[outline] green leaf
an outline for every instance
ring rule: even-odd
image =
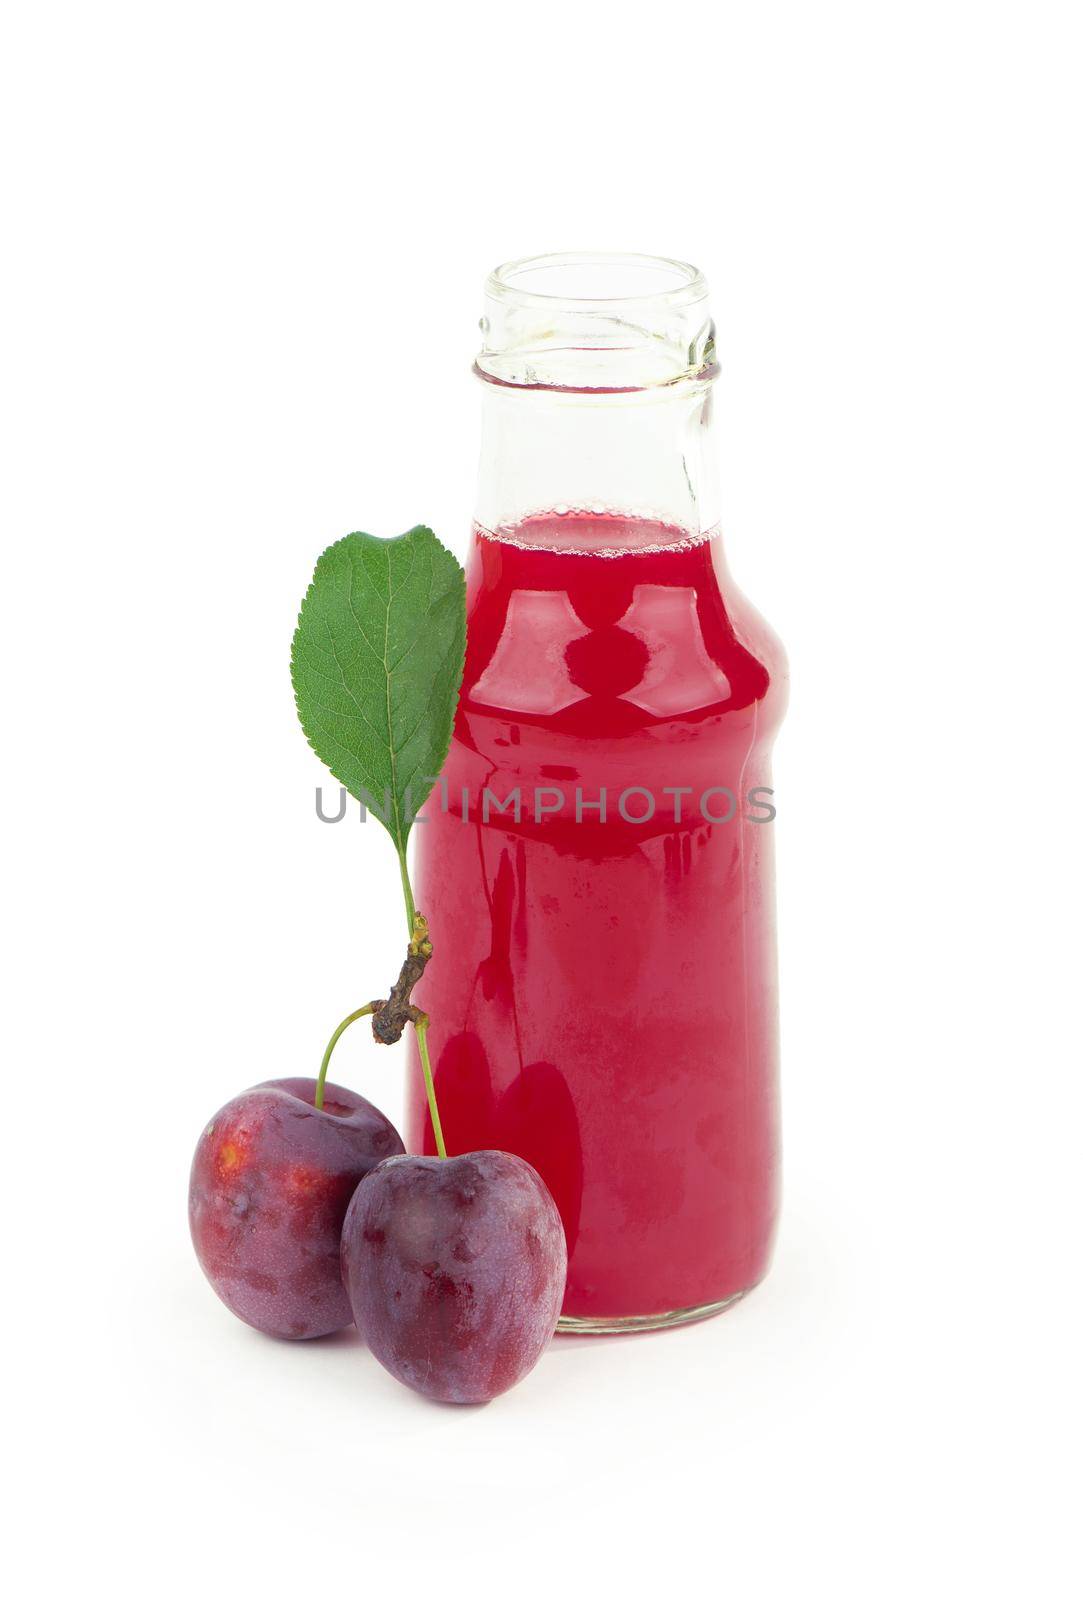
[[[447,755],[463,669],[465,645],[465,585],[460,564],[427,527],[417,527],[402,536],[384,540],[357,531],[334,543],[321,554],[300,612],[291,652],[291,673],[299,718],[310,745],[340,783],[384,822],[402,857],[413,818],[431,789]]]

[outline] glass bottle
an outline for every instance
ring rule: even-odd
[[[785,702],[785,663],[778,641],[730,580],[720,540],[711,424],[714,336],[702,274],[684,263],[642,256],[552,255],[504,265],[489,277],[476,372],[483,392],[483,438],[477,512],[468,571],[468,643],[465,675],[449,761],[418,826],[417,900],[428,916],[436,954],[415,998],[428,1012],[437,1093],[449,1154],[489,1146],[519,1153],[539,1170],[560,1206],[570,1248],[563,1330],[598,1332],[664,1326],[720,1311],[757,1283],[767,1268],[778,1204],[777,1019],[769,753]],[[408,1091],[408,1147],[434,1150],[416,1057]]]

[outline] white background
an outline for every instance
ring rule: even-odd
[[[445,5],[116,4],[12,5],[2,39],[4,476],[5,910],[9,925],[5,1122],[6,1446],[18,1480],[25,1566],[13,1593],[366,1595],[383,1582],[436,1592],[888,1597],[1076,1594],[1079,1408],[1078,706],[1081,389],[1078,9],[1067,4]],[[727,546],[737,577],[788,643],[795,687],[778,754],[786,1169],[785,1217],[773,1275],[730,1316],[681,1332],[611,1342],[561,1340],[522,1386],[484,1410],[432,1407],[393,1383],[352,1338],[281,1347],[233,1321],[200,1277],[185,1231],[187,1161],[217,1105],[261,1077],[314,1071],[329,1028],[385,975],[400,916],[391,850],[373,829],[319,826],[312,797],[320,772],[295,723],[286,663],[296,608],[318,551],[351,527],[389,535],[425,519],[464,555],[477,451],[477,397],[470,375],[483,274],[500,259],[564,247],[649,250],[695,260],[711,281],[724,375],[718,387]],[[397,1115],[401,1061],[347,1039],[337,1073]]]

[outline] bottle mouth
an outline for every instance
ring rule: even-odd
[[[656,308],[660,312],[687,307],[707,298],[707,284],[701,272],[691,264],[670,258],[614,252],[569,252],[535,256],[502,264],[491,273],[486,286],[487,297],[502,303],[529,307],[543,301],[550,310],[560,309],[597,315],[611,306],[627,310],[630,305]]]
[[[584,393],[627,393],[692,380],[708,381],[714,374],[714,327],[707,310],[707,284],[701,272],[690,264],[669,258],[614,252],[566,252],[524,258],[496,267],[485,285],[485,312],[480,323],[484,342],[475,366],[479,376],[510,387],[565,390]]]

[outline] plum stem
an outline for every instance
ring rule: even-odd
[[[374,1010],[374,1003],[370,1003],[349,1014],[336,1028],[329,1041],[323,1056],[318,1076],[314,1101],[316,1110],[323,1109],[326,1077],[331,1056],[339,1039],[349,1025],[363,1017],[372,1014]]]
[[[415,1032],[425,1085],[429,1111],[438,1155],[442,1159],[446,1159],[447,1154],[441,1125],[427,1043],[427,1032],[430,1020],[426,1013],[421,1013],[414,1023]]]
[[[446,1160],[447,1153],[443,1136],[428,1048],[427,1034],[430,1019],[425,1012],[418,1012],[413,1018],[415,1033],[425,1086],[428,1108],[438,1156]],[[427,939],[427,928],[423,919],[419,922],[409,875],[405,848],[399,851],[400,870],[409,934],[412,941],[417,940],[421,934]]]
[[[389,1043],[397,1040],[407,1018],[413,1022],[425,1086],[429,1114],[438,1155],[442,1160],[447,1158],[426,1035],[430,1020],[427,1014],[409,1003],[410,991],[421,975],[432,951],[425,919],[417,914],[404,851],[399,856],[402,885],[410,935],[407,963],[388,1001],[374,1001],[350,1013],[335,1029],[325,1049],[318,1076],[314,1100],[316,1110],[323,1110],[327,1070],[332,1054],[339,1039],[350,1025],[361,1018],[377,1013],[394,1019],[395,1031],[379,1033],[375,1024],[378,1042]]]

